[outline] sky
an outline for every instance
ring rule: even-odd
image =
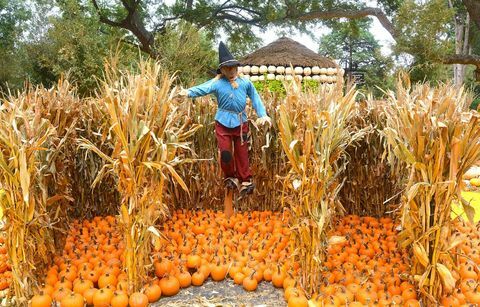
[[[383,55],[390,55],[392,51],[391,47],[394,41],[391,35],[382,27],[380,23],[376,18],[372,18],[373,21],[370,29],[375,38],[383,48],[381,50]],[[314,29],[315,35],[315,39],[306,34],[296,33],[293,35],[287,35],[287,36],[304,45],[310,49],[316,52],[318,51],[318,47],[321,42],[319,42],[321,36],[326,34],[331,31],[326,27],[320,26]],[[261,33],[257,30],[258,35],[263,38],[264,46],[278,39],[281,35],[276,34],[275,29],[268,29],[265,33]]]

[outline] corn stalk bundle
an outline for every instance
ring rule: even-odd
[[[75,195],[74,206],[70,207],[69,216],[73,218],[86,219],[90,219],[96,216],[115,215],[119,209],[120,198],[117,189],[112,188],[117,184],[114,176],[106,176],[92,187],[94,180],[104,165],[104,161],[101,157],[82,148],[77,148],[73,151],[75,154],[74,159],[75,163],[72,178],[76,184],[72,186],[72,193]],[[87,139],[103,152],[110,156],[113,151],[113,145],[109,137],[110,136],[109,129],[108,114],[103,104],[99,104],[96,98],[86,98],[82,100],[82,107],[79,115],[76,134],[77,140],[82,139]]]
[[[168,205],[163,198],[165,182],[172,179],[178,183],[182,188],[187,189],[185,183],[175,170],[175,166],[183,162],[177,155],[183,150],[188,150],[188,144],[185,140],[191,136],[198,127],[194,125],[187,128],[184,121],[185,114],[181,113],[173,98],[174,94],[171,90],[173,79],[161,73],[159,65],[148,62],[141,62],[138,74],[120,72],[114,65],[107,67],[105,79],[101,84],[101,90],[97,97],[98,101],[105,108],[111,134],[107,139],[113,151],[108,155],[87,139],[81,139],[81,148],[93,151],[105,161],[93,184],[100,182],[106,175],[113,174],[117,181],[117,189],[121,198],[120,214],[124,235],[126,251],[125,256],[125,267],[128,277],[129,291],[138,291],[145,282],[151,262],[149,258],[152,248],[152,242],[158,245],[160,233],[154,226],[169,214]]]
[[[469,96],[462,88],[458,89],[449,85],[441,85],[433,89],[428,85],[419,85],[412,88],[408,78],[398,78],[397,93],[389,92],[389,105],[386,109],[387,123],[383,131],[390,145],[389,151],[408,165],[408,181],[402,199],[402,209],[401,224],[403,229],[399,235],[402,247],[410,247],[413,253],[413,263],[412,272],[422,294],[432,302],[443,294],[449,293],[454,289],[456,281],[452,274],[452,262],[449,252],[451,248],[448,244],[451,233],[451,202],[457,201],[462,203],[468,216],[472,218],[473,209],[468,203],[461,202],[462,176],[480,157],[480,115],[475,111],[468,111]]]
[[[68,112],[74,112],[74,107],[79,102],[68,83],[61,80],[57,86],[49,90],[42,88],[33,89],[29,88],[15,97],[11,96],[4,100],[0,110],[0,186],[2,193],[0,200],[1,208],[6,221],[6,245],[12,268],[13,279],[11,288],[14,296],[13,304],[24,305],[37,285],[34,273],[39,273],[45,268],[55,251],[53,233],[54,224],[62,217],[62,208],[66,207],[71,200],[69,193],[70,183],[63,172],[63,148],[67,146],[75,124]]]
[[[380,217],[393,210],[397,207],[404,182],[404,168],[399,167],[398,161],[389,161],[385,155],[387,143],[380,132],[384,127],[386,119],[383,111],[385,102],[370,99],[359,102],[358,112],[349,124],[353,131],[365,130],[365,136],[347,147],[348,161],[344,175],[345,181],[339,194],[340,200],[347,213],[365,216],[373,216]]]
[[[280,140],[291,169],[284,179],[284,196],[281,203],[289,206],[292,212],[291,226],[293,243],[295,247],[295,256],[301,267],[300,282],[309,295],[318,290],[322,281],[321,272],[326,255],[327,239],[326,233],[332,226],[332,221],[335,215],[342,214],[343,208],[337,197],[342,185],[342,173],[347,162],[346,149],[350,144],[365,135],[363,130],[351,133],[348,124],[355,115],[355,101],[356,91],[352,89],[343,95],[340,87],[334,90],[322,90],[317,94],[303,93],[298,84],[292,82],[292,87],[288,89],[285,101],[280,107],[277,123],[280,131]]]

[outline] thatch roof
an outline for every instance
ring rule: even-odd
[[[305,46],[287,37],[283,37],[249,54],[240,60],[241,63],[245,65],[263,65],[286,66],[291,66],[289,65],[308,67],[316,66],[328,68],[329,67],[337,67],[337,64],[331,58],[324,57],[309,49]]]

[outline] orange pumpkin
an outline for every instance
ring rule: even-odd
[[[249,276],[244,278],[242,282],[243,288],[248,291],[255,291],[257,288],[258,284],[257,279],[253,278],[253,274]]]
[[[180,284],[178,280],[178,279],[173,276],[169,275],[167,275],[167,276],[161,279],[160,282],[161,293],[166,296],[171,296],[175,295],[179,292],[180,288]]]
[[[119,290],[115,291],[111,301],[111,307],[127,307],[129,303],[129,296],[122,291],[117,291]]]
[[[113,291],[107,288],[102,288],[95,292],[93,296],[93,303],[94,307],[106,307],[110,306],[112,298],[113,298]]]
[[[130,294],[129,302],[129,306],[132,307],[144,307],[148,306],[149,303],[148,298],[145,294],[138,292],[136,292],[131,295]]]
[[[52,303],[52,298],[48,295],[46,294],[42,291],[40,291],[40,293],[36,295],[33,296],[31,300],[31,307],[50,307]]]
[[[83,307],[85,303],[85,299],[84,298],[81,294],[73,292],[71,292],[71,293],[63,298],[60,303],[61,307]]]
[[[196,286],[200,286],[203,285],[204,281],[205,281],[205,277],[203,273],[199,271],[196,271],[192,276],[192,285]]]
[[[155,302],[160,299],[161,295],[161,288],[159,285],[152,283],[145,288],[145,294],[147,297],[149,302],[151,303]]]

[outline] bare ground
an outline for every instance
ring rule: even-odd
[[[230,306],[234,307],[247,306],[271,306],[280,307],[287,306],[283,296],[283,290],[275,288],[270,282],[261,282],[256,291],[250,292],[245,291],[241,286],[235,285],[231,279],[227,279],[221,282],[216,282],[209,280],[200,287],[190,286],[189,288],[183,289],[176,295],[172,297],[163,297],[151,306],[158,307],[183,307],[206,306],[210,307],[217,306]]]

